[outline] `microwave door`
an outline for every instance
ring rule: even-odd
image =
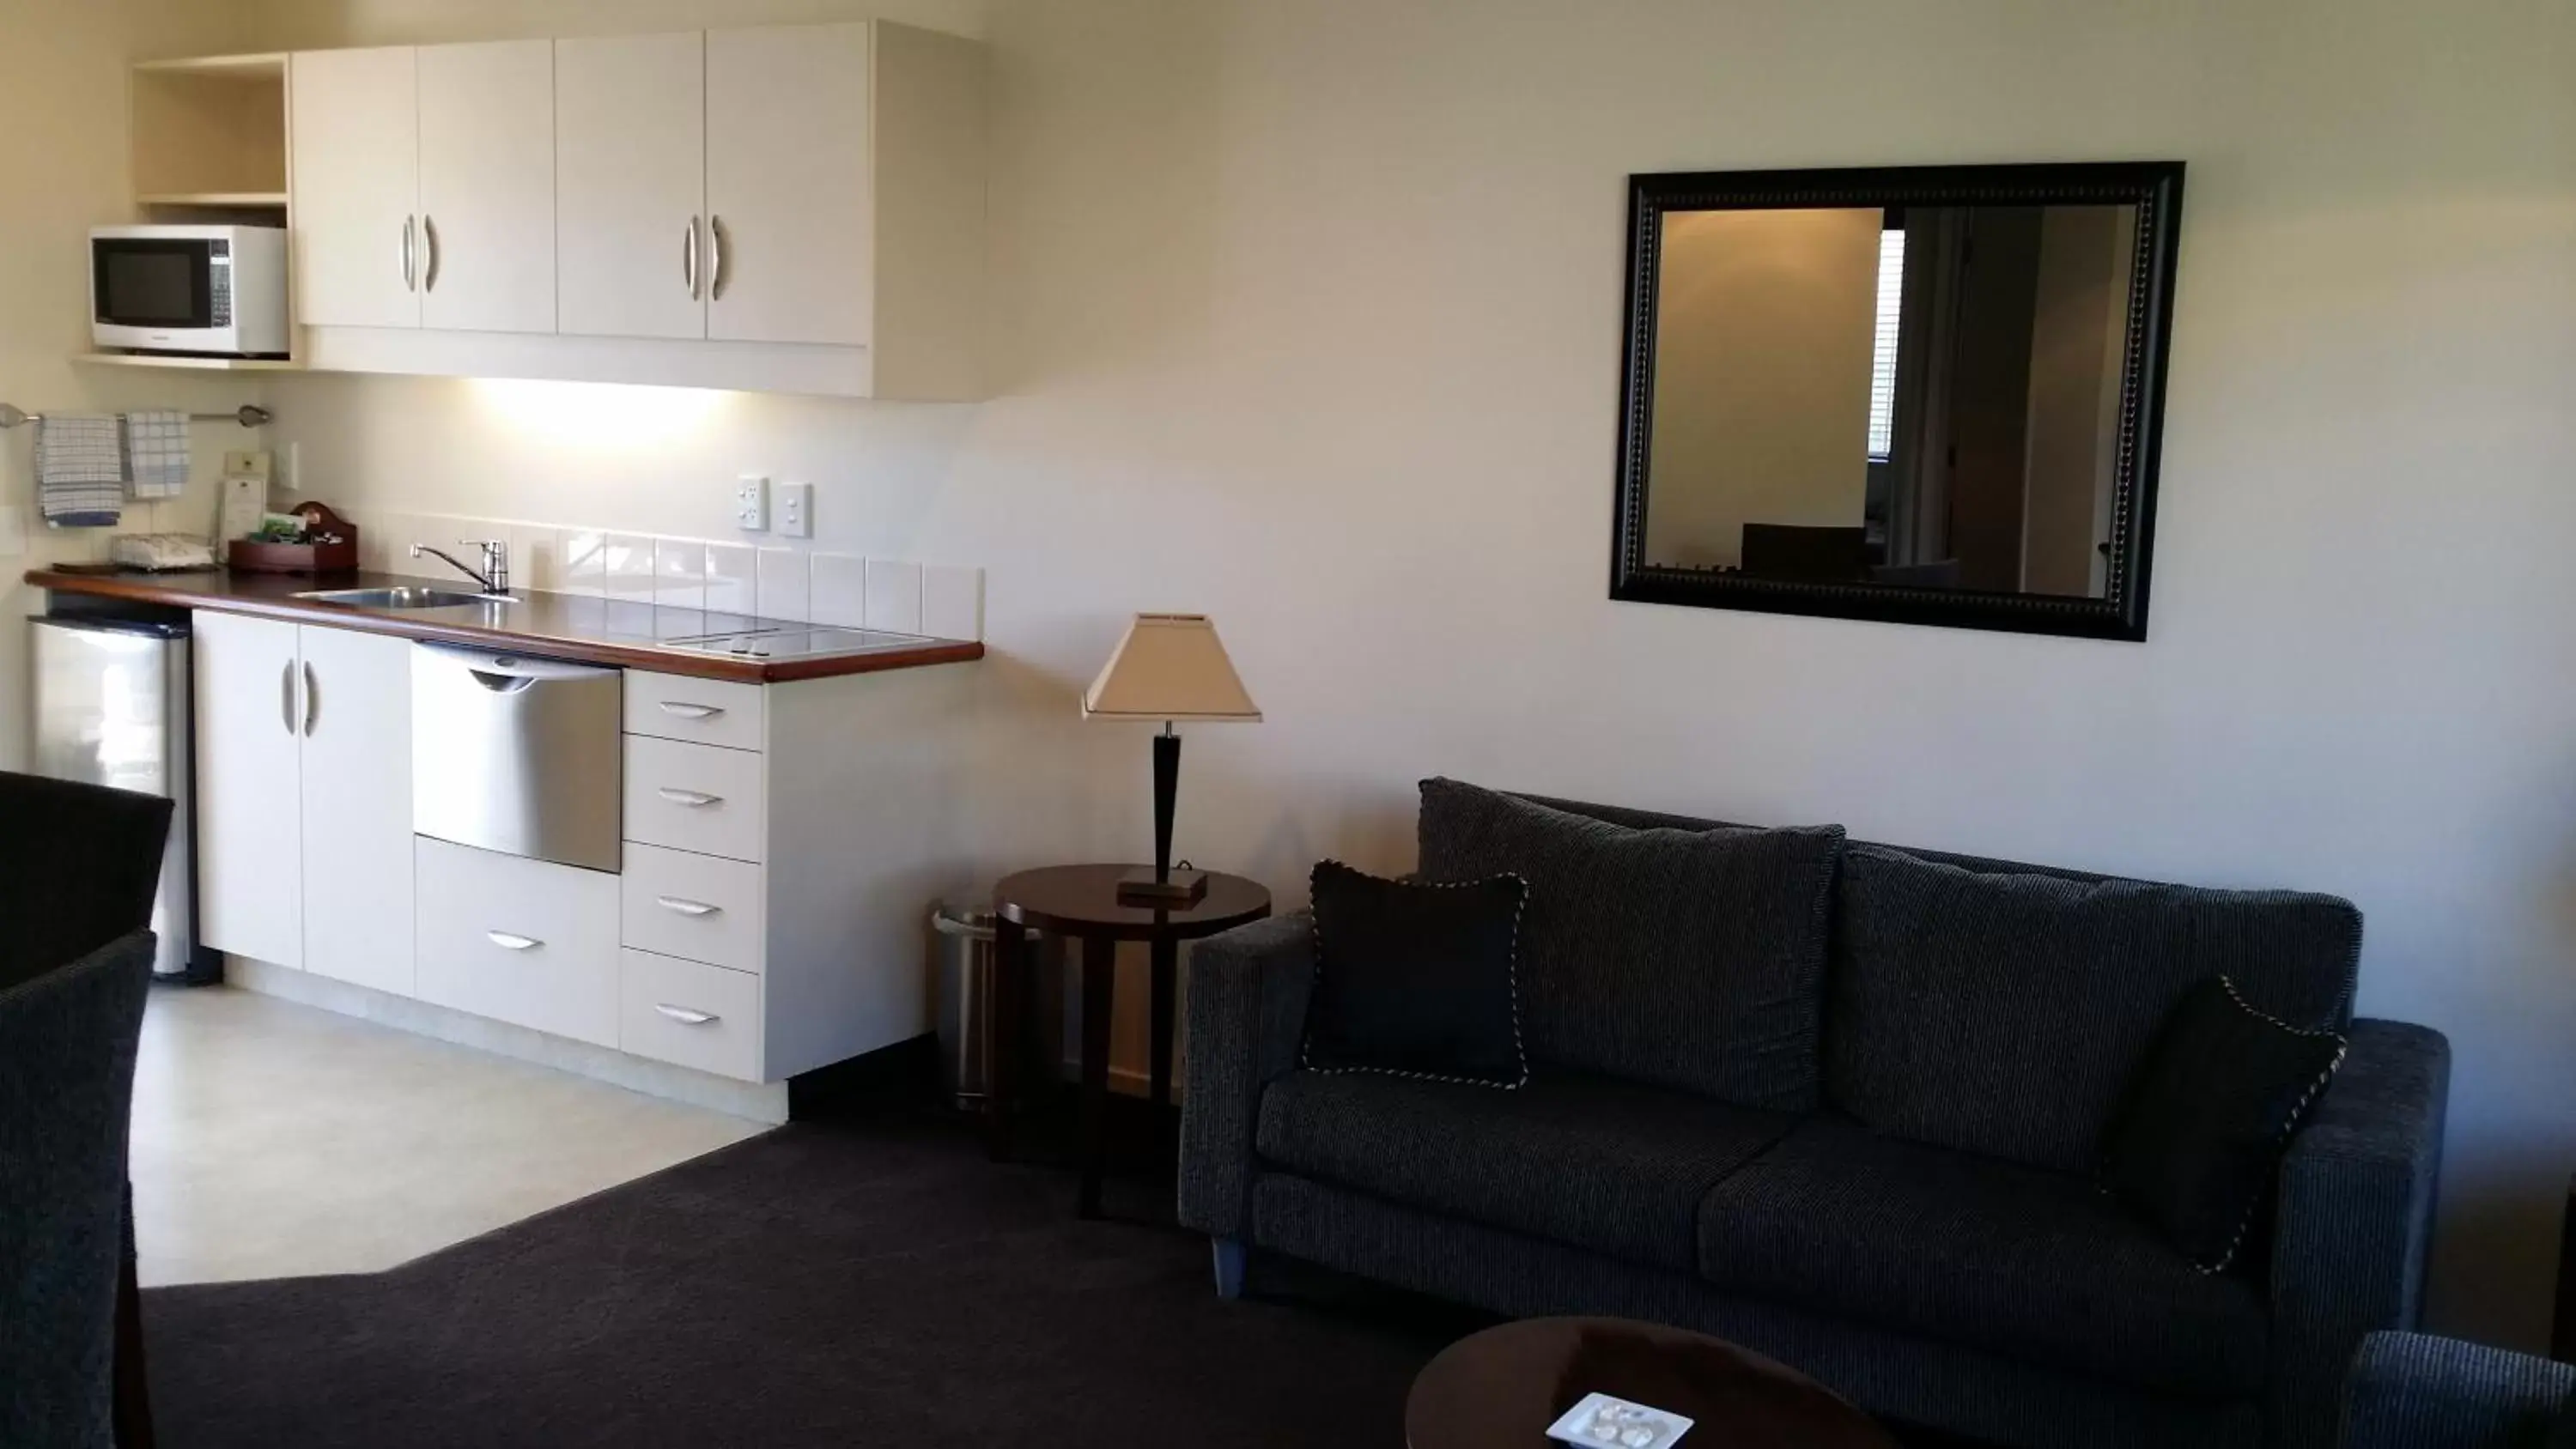
[[[95,242],[97,320],[110,325],[139,328],[199,330],[214,325],[211,290],[209,282],[211,242],[187,240],[102,239]]]

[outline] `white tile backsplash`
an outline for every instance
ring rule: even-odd
[[[708,610],[747,615],[756,613],[755,551],[751,546],[739,544],[709,543],[706,548],[705,606]]]
[[[869,558],[866,563],[865,628],[905,633],[920,633],[923,599],[923,569],[919,563]]]
[[[657,580],[655,542],[651,537],[610,533],[605,538],[603,552],[604,560],[603,595],[615,601],[649,603],[654,601]]]
[[[817,553],[809,555],[810,575],[809,617],[812,622],[856,628],[865,626],[865,614],[867,561],[861,558],[837,554]]]
[[[654,545],[654,602],[665,607],[703,610],[707,607],[708,545],[701,540],[657,539]]]
[[[512,545],[513,587],[859,628],[864,627],[966,640],[983,638],[983,569],[815,552],[795,548],[617,533],[590,527],[393,512],[360,516],[362,565],[370,569],[444,579],[455,572],[435,559],[408,557],[415,542],[464,556],[463,538],[500,538]]]
[[[513,588],[560,592],[564,590],[562,563],[562,534],[554,528],[537,525],[517,524],[506,530],[510,550],[510,568]]]
[[[982,595],[983,573],[982,569],[947,565],[927,565],[923,566],[920,632],[941,639],[980,640],[982,636]]]
[[[810,590],[808,556],[797,550],[782,548],[762,548],[757,551],[756,612],[764,617],[802,621],[809,620]]]

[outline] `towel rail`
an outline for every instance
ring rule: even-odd
[[[234,411],[226,413],[193,413],[189,415],[195,421],[230,421],[246,428],[261,426],[271,421],[274,415],[268,409],[251,405],[245,405]],[[43,421],[43,414],[30,414],[11,404],[0,403],[0,430],[13,429],[24,425]]]

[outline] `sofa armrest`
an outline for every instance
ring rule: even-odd
[[[2410,1333],[2384,1332],[2369,1334],[2352,1366],[2344,1402],[2342,1449],[2522,1449],[2545,1442],[2551,1425],[2576,1391],[2576,1368],[2497,1348]]]
[[[2418,1320],[2439,1172],[2450,1066],[2448,1041],[2427,1027],[2365,1018],[2352,1024],[2348,1057],[2281,1162],[2270,1274],[2274,1441],[2294,1449],[2330,1444],[2346,1374],[2364,1337],[2374,1331],[2412,1328]]]
[[[1312,918],[1303,912],[1246,925],[1198,943],[1189,959],[1178,1216],[1182,1224],[1224,1239],[1241,1237],[1246,1229],[1259,1101],[1266,1084],[1296,1069],[1314,970]]]

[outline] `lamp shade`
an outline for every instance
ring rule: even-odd
[[[1113,655],[1083,695],[1085,719],[1156,721],[1214,721],[1259,722],[1262,716],[1237,675],[1211,621],[1203,615],[1138,614]]]

